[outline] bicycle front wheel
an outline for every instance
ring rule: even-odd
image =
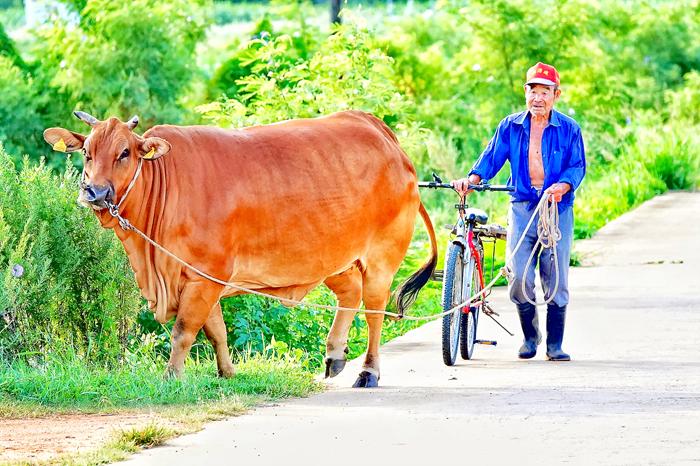
[[[450,243],[447,249],[443,278],[442,305],[443,311],[447,311],[464,301],[463,300],[463,277],[465,268],[464,251],[463,246],[457,243]],[[461,309],[443,316],[442,327],[442,351],[444,363],[448,366],[452,366],[455,362],[459,346],[460,326],[462,315]]]
[[[475,343],[480,304],[484,298],[482,297],[475,302],[470,304],[470,311],[462,316],[460,328],[460,352],[463,359],[468,360],[472,358]],[[471,284],[467,290],[466,297],[468,298],[477,294],[482,290],[481,277],[477,265],[476,259],[472,256],[469,261],[465,270],[464,275],[470,278]],[[479,260],[483,270],[483,256],[480,249],[478,249]]]

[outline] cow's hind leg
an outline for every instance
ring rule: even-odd
[[[349,349],[347,342],[349,330],[355,315],[353,311],[337,311],[326,342],[325,377],[333,377],[340,373],[345,366]],[[354,265],[351,269],[334,276],[329,277],[323,282],[336,294],[339,307],[359,308],[362,297],[362,274]]]
[[[165,374],[166,378],[172,376],[181,377],[184,367],[184,361],[199,331],[207,321],[215,305],[218,301],[221,287],[217,285],[215,286],[209,282],[191,282],[186,284],[181,295],[175,323],[173,327],[171,342],[172,346],[170,358]]]
[[[211,311],[208,318],[203,327],[206,335],[213,347],[216,355],[218,371],[219,376],[226,378],[232,378],[235,374],[235,368],[230,358],[227,340],[227,333],[222,313],[221,307],[218,301]]]
[[[379,359],[379,355],[378,350],[380,345],[384,314],[376,313],[366,313],[365,316],[368,327],[368,343],[367,350],[361,373],[353,386],[355,388],[361,387],[368,388],[377,387],[380,376]],[[365,274],[363,285],[363,298],[366,309],[384,311],[388,302],[390,294],[390,289],[393,273],[389,272],[383,273],[376,272],[372,273],[369,276]]]

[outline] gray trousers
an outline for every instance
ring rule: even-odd
[[[511,264],[512,273],[508,278],[508,286],[511,301],[518,305],[527,304],[527,300],[523,292],[522,282],[525,281],[525,291],[530,300],[535,301],[535,267],[539,264],[540,279],[543,287],[544,298],[540,302],[549,298],[552,292],[556,294],[551,302],[562,307],[567,305],[569,301],[568,280],[568,271],[573,238],[573,207],[568,207],[559,214],[559,228],[561,232],[561,237],[556,248],[559,267],[559,281],[557,290],[553,290],[557,281],[553,249],[543,249],[541,245],[537,245],[537,250],[527,270],[525,270],[528,259],[537,241],[537,224],[539,216],[534,209],[528,212],[527,207],[530,202],[511,202],[508,215],[508,228],[506,260],[510,259],[513,250],[524,233],[525,237]],[[524,230],[533,214],[536,216],[528,231]]]

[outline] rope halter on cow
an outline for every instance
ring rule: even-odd
[[[134,228],[130,223],[119,214],[119,209],[133,187],[137,179],[141,172],[143,162],[143,158],[139,158],[138,166],[133,178],[128,186],[126,191],[119,202],[115,205],[116,204],[107,203],[110,214],[114,217],[117,217],[119,220],[121,228],[125,231],[129,230]]]

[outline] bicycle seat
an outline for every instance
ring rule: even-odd
[[[479,209],[473,208],[468,208],[465,212],[465,218],[467,221],[472,220],[481,225],[486,224],[488,219],[488,215],[483,211]]]

